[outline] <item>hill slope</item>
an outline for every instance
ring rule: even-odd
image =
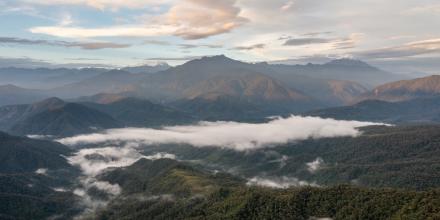
[[[370,121],[381,122],[396,123],[400,124],[405,123],[436,123],[440,122],[440,97],[436,97],[432,98],[420,98],[397,102],[389,102],[377,100],[366,100],[351,106],[339,107],[319,110],[306,113],[308,115],[330,118],[348,120],[353,120]]]
[[[256,187],[248,188],[239,180],[220,173],[212,174],[176,161],[165,159],[150,161],[143,159],[128,167],[109,172],[100,178],[118,183],[123,187],[123,195],[112,201],[106,209],[98,211],[94,219],[241,219],[308,219],[325,218],[346,219],[350,218],[361,219],[391,219],[395,216],[406,218],[426,218],[438,216],[440,212],[439,191],[418,192],[388,189],[369,189],[346,186],[326,187],[319,188],[303,187],[278,190]],[[424,203],[418,203],[421,199]]]
[[[77,174],[77,170],[69,164],[64,156],[68,156],[73,153],[70,149],[63,145],[54,142],[35,140],[27,138],[11,136],[4,133],[0,133],[0,219],[46,219],[57,214],[61,218],[69,218],[78,212],[75,206],[75,196],[70,192],[63,192],[55,190],[64,187],[70,187],[73,180]]]
[[[17,135],[41,135],[68,136],[83,133],[93,132],[97,129],[103,129],[120,127],[120,124],[110,116],[106,114],[79,104],[72,103],[68,103],[56,98],[51,98],[46,100],[29,105],[7,106],[0,108],[0,112],[4,113],[0,119],[0,124],[2,125],[2,129]]]
[[[0,88],[0,106],[7,105],[26,104],[34,102],[42,99],[47,97],[42,91],[38,90],[28,89],[22,88],[9,84],[7,85],[1,85]]]
[[[374,99],[394,102],[397,101],[402,101],[411,99],[416,98],[431,97],[440,95],[440,75],[435,75],[427,77],[410,80],[399,81],[382,85],[375,88],[369,93],[365,94],[362,98],[363,100],[368,99]]]
[[[121,98],[115,100],[104,104],[92,103],[81,103],[81,104],[105,113],[111,116],[120,122],[125,126],[138,127],[162,126],[165,125],[173,125],[191,122],[195,119],[188,114],[182,112],[172,108],[150,102],[150,101],[134,98]]]

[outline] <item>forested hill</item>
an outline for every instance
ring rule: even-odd
[[[142,160],[129,167],[115,170],[104,176],[103,179],[119,183],[123,188],[123,195],[111,202],[107,208],[98,212],[92,219],[233,219],[311,219],[319,218],[346,219],[433,219],[440,217],[440,190],[433,190],[420,192],[392,189],[371,189],[354,187],[345,185],[332,187],[303,187],[280,190],[266,188],[245,186],[243,182],[221,173],[209,174],[199,168],[191,167],[183,163],[167,159],[162,159],[154,161]]]

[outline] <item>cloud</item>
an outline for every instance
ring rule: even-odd
[[[316,158],[314,161],[307,163],[306,162],[307,168],[307,169],[310,173],[314,173],[319,170],[322,166],[324,162],[325,161],[321,158],[320,157]]]
[[[181,0],[172,5],[168,12],[154,17],[150,19],[143,24],[136,24],[127,26],[114,26],[93,28],[77,27],[68,27],[60,25],[56,26],[42,26],[30,28],[30,32],[60,37],[73,38],[115,37],[137,37],[160,36],[172,35],[181,37],[185,39],[200,39],[229,32],[247,22],[247,20],[239,15],[241,9],[235,6],[236,0],[225,0],[221,1],[211,0]],[[97,5],[102,5],[102,1],[97,1]],[[73,1],[79,3],[84,3],[84,1]],[[59,0],[51,0],[57,2]]]
[[[181,57],[157,57],[147,58],[144,60],[151,61],[187,61],[191,60],[198,59],[202,58],[204,56],[185,56]]]
[[[231,49],[238,50],[250,50],[259,49],[263,49],[267,46],[264,44],[253,44],[255,45],[245,46],[238,46]]]
[[[405,15],[413,15],[431,13],[440,14],[440,4],[433,4],[431,5],[427,5],[414,7],[410,9],[406,10],[401,14]]]
[[[158,152],[160,153],[157,153],[153,155],[147,156],[142,157],[149,160],[151,160],[165,159],[171,159],[175,160],[177,158],[176,155],[162,152]]]
[[[112,168],[118,168],[130,166],[141,158],[152,160],[162,159],[163,158],[176,159],[175,155],[162,152],[147,156],[141,155],[137,149],[138,145],[136,144],[127,144],[120,147],[107,147],[99,148],[81,149],[73,155],[67,158],[68,162],[73,165],[79,167],[83,175],[79,179],[79,186],[73,190],[74,194],[82,198],[81,202],[85,209],[83,215],[103,207],[107,205],[108,201],[121,193],[121,187],[117,184],[112,184],[106,181],[99,180],[98,176]],[[97,198],[88,192],[93,189],[98,190],[104,193],[109,197],[106,198],[99,197]]]
[[[358,33],[354,33],[347,37],[341,38],[330,38],[314,37],[317,35],[324,33],[330,33],[328,32],[323,32],[321,33],[317,32],[315,33],[308,33],[307,36],[312,36],[310,37],[295,38],[289,37],[284,37],[280,38],[281,40],[287,38],[283,45],[286,46],[306,46],[320,44],[329,44],[331,49],[347,49],[354,48],[358,42],[359,42],[363,35],[363,34]]]
[[[28,138],[35,139],[39,139],[43,140],[46,139],[50,139],[54,137],[53,135],[27,135]]]
[[[247,19],[239,16],[241,9],[235,6],[237,0],[224,0],[220,1],[216,0],[182,0],[173,6],[166,15],[163,16],[167,24],[178,27],[174,34],[182,37],[186,39],[198,39],[229,32],[247,22]]]
[[[254,177],[248,180],[247,185],[252,186],[260,186],[274,188],[281,188],[283,189],[291,187],[306,186],[319,186],[315,183],[310,183],[306,181],[300,180],[298,178],[292,177],[288,177],[285,176],[281,177],[275,177],[271,178],[259,177]]]
[[[235,6],[236,0],[225,0],[221,1],[211,0],[182,0],[177,2],[165,13],[149,19],[141,24],[92,28],[78,27],[67,27],[62,25],[52,26],[42,26],[30,28],[30,32],[60,37],[73,38],[113,37],[136,37],[165,36],[170,35],[179,36],[185,39],[199,39],[229,32],[247,22],[247,19],[239,16],[241,9]],[[83,4],[83,1],[78,2]]]
[[[178,46],[183,49],[201,48],[202,48],[202,47],[214,49],[218,48],[222,48],[223,47],[222,45],[212,44],[179,44]]]
[[[170,42],[158,40],[147,40],[143,42],[145,43],[144,44],[158,45],[163,46],[168,46],[173,45]]]
[[[71,27],[57,26],[52,26],[34,27],[30,29],[30,33],[44,34],[58,37],[73,38],[83,38],[106,37],[139,37],[156,36],[169,35],[175,32],[176,28],[169,26],[152,25],[147,27],[143,26],[115,26],[96,28]]]
[[[107,42],[75,42],[59,41],[37,40],[26,39],[22,38],[6,37],[0,37],[0,44],[8,44],[31,45],[45,45],[52,46],[69,47],[67,48],[73,47],[77,47],[82,49],[91,50],[105,49],[114,48],[112,49],[119,48],[126,48],[132,46],[128,44],[123,44]]]
[[[360,58],[370,58],[374,59],[385,58],[391,58],[410,57],[420,55],[436,53],[440,53],[440,38],[432,39],[420,41],[410,42],[403,45],[378,49],[369,50],[360,52],[354,53],[354,55]]]
[[[110,65],[106,64],[90,63],[68,63],[60,64],[50,63],[49,61],[30,58],[28,57],[0,57],[0,68],[12,67],[23,68],[79,68],[91,67],[100,68],[115,68],[115,66]],[[74,58],[77,60],[85,60],[82,58]]]
[[[101,148],[83,149],[79,151],[73,156],[69,157],[68,160],[73,166],[78,166],[85,175],[90,176],[96,176],[101,173],[105,170],[111,167],[123,167],[131,165],[139,159],[143,157],[139,152],[132,147],[104,147],[106,148]]]
[[[163,144],[180,143],[189,144],[198,147],[217,147],[233,149],[239,151],[243,151],[263,148],[278,144],[304,140],[311,138],[325,138],[347,136],[356,136],[360,134],[358,127],[374,125],[385,125],[380,123],[363,122],[355,121],[342,121],[331,119],[325,119],[317,117],[308,117],[292,116],[287,118],[280,118],[274,119],[266,123],[255,124],[234,122],[201,122],[196,125],[165,127],[162,129],[134,128],[111,129],[101,133],[89,134],[60,139],[58,141],[67,145],[90,144],[94,144],[110,142],[126,142],[148,144]]]
[[[36,170],[35,173],[41,175],[47,175],[47,173],[48,169],[44,168],[40,168]]]
[[[182,48],[180,49],[184,49],[203,48],[209,48],[211,49],[220,48],[224,47],[222,45],[214,44],[190,44],[186,43],[178,44],[176,45],[166,41],[154,40],[146,40],[148,41],[144,41],[144,44],[156,45],[163,46],[176,46]]]
[[[121,8],[125,8],[136,9],[154,5],[164,4],[171,1],[161,0],[21,0],[24,2],[37,5],[37,4],[46,5],[82,5],[102,10],[110,9],[111,10],[117,10]]]
[[[295,2],[293,0],[289,0],[291,1],[287,1],[281,8],[280,7],[281,11],[287,11],[293,7]]]
[[[333,39],[319,38],[291,38],[293,39],[289,39],[283,44],[286,46],[300,46],[305,45],[316,44],[329,43],[333,41]]]

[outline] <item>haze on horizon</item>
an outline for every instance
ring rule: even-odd
[[[225,0],[221,1],[207,0],[116,0],[0,0],[0,23],[2,27],[0,35],[0,67],[11,66],[32,67],[51,66],[96,66],[101,67],[130,66],[160,62],[165,62],[175,65],[201,56],[223,54],[235,59],[252,62],[265,61],[287,63],[321,63],[337,58],[351,58],[363,60],[387,70],[398,73],[415,73],[436,74],[440,65],[437,61],[440,57],[440,32],[437,28],[440,24],[440,4],[433,0],[404,0],[397,2],[387,2],[376,0],[362,0],[358,1],[280,0],[269,1],[259,0]]]

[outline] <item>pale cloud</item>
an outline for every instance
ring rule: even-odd
[[[70,48],[75,47],[88,50],[92,50],[105,49],[111,48],[113,49],[122,48],[126,48],[132,46],[129,44],[124,44],[108,42],[77,42],[59,41],[37,40],[20,38],[4,37],[0,37],[0,45],[3,44],[8,44],[31,45],[38,45],[57,46]]]
[[[269,147],[279,144],[304,140],[312,138],[323,138],[349,136],[353,137],[360,134],[358,127],[374,125],[385,125],[380,123],[363,122],[355,121],[344,121],[314,117],[291,116],[287,118],[277,118],[265,123],[253,124],[249,123],[229,122],[201,122],[195,125],[165,127],[162,129],[138,128],[111,129],[103,133],[99,133],[82,135],[57,140],[66,145],[109,143],[127,142],[135,144],[167,144],[178,143],[189,144],[198,147],[218,147],[231,149],[239,151],[251,150]]]
[[[402,14],[407,15],[413,15],[430,13],[439,14],[440,16],[440,4],[433,4],[429,5],[417,6],[404,11],[403,12]]]
[[[106,37],[137,37],[156,36],[169,35],[173,34],[176,30],[176,28],[171,26],[153,25],[149,26],[115,26],[96,28],[73,27],[55,26],[34,27],[30,29],[31,33],[51,35],[52,36],[70,38],[83,38]]]
[[[21,0],[24,2],[32,4],[51,5],[82,5],[102,10],[110,9],[111,10],[117,10],[121,8],[126,8],[135,9],[149,6],[162,4],[167,3],[172,1],[169,0]]]
[[[291,37],[287,39],[283,45],[288,46],[307,46],[319,44],[325,44],[329,45],[329,49],[347,49],[354,48],[361,40],[363,36],[363,34],[359,33],[353,33],[348,36],[349,37],[339,38],[333,38],[315,37],[311,37],[293,38]],[[315,36],[319,33],[310,33],[306,35],[304,36]],[[280,38],[280,39],[284,39],[285,37],[284,38]]]
[[[48,169],[46,168],[40,168],[36,170],[35,173],[41,175],[47,175]]]
[[[282,12],[283,11],[286,11],[292,8],[293,5],[294,7],[294,2],[295,1],[291,0],[287,2],[280,8]]]
[[[241,9],[235,6],[236,0],[225,0],[221,1],[215,0],[183,0],[174,5],[167,14],[163,16],[167,24],[178,27],[174,34],[182,37],[186,39],[198,39],[229,32],[247,22],[246,18],[239,16]]]
[[[63,15],[61,20],[59,24],[61,26],[66,26],[70,25],[74,23],[74,21],[71,14],[67,13]]]
[[[316,158],[314,161],[307,163],[306,163],[308,171],[311,173],[315,173],[316,172],[320,169],[321,169],[324,162],[325,161],[321,158],[320,157]]]
[[[402,46],[389,47],[378,49],[368,50],[355,53],[353,54],[360,58],[368,58],[372,59],[389,58],[410,57],[414,56],[427,54],[440,53],[440,37],[435,39],[431,39],[419,41],[411,42],[401,45]]]
[[[238,46],[231,49],[238,50],[250,50],[259,49],[263,49],[267,46],[264,44],[253,44],[255,45],[245,46]]]
[[[181,37],[185,39],[199,39],[230,32],[248,21],[239,15],[241,9],[235,6],[235,0],[225,0],[221,1],[207,0],[183,0],[172,5],[168,12],[150,19],[143,24],[101,27],[96,28],[76,27],[67,27],[63,25],[34,27],[29,29],[31,33],[43,34],[60,37],[71,38],[119,37],[139,37],[162,36],[167,36],[172,35]]]
[[[281,177],[274,177],[270,178],[264,177],[254,177],[248,180],[247,185],[252,186],[259,186],[273,188],[279,188],[283,189],[291,187],[308,186],[313,186],[317,187],[318,186],[316,183],[312,183],[302,180],[299,179],[295,177],[289,177],[283,176]]]

